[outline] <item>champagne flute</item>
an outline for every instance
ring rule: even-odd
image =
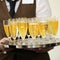
[[[43,41],[47,41],[47,27],[48,29],[47,21],[45,17],[41,17],[39,22],[40,22],[39,26],[40,34],[42,37],[41,41],[42,40],[44,43],[43,42],[43,47],[45,47],[45,42]]]
[[[17,24],[16,19],[12,19],[11,22],[12,22],[11,25],[11,36],[14,40],[14,45],[16,45],[16,41],[17,33]]]
[[[5,33],[9,40],[11,39],[11,35],[9,25],[10,27],[9,21],[10,23],[10,19],[6,20],[3,21],[4,29]]]
[[[16,21],[17,19],[17,29],[18,27],[17,31],[18,29],[17,34],[18,32],[17,37],[18,35],[17,45],[21,44],[20,45],[21,47],[22,41],[20,37],[20,22],[21,18],[17,18]]]
[[[35,48],[37,45],[36,45],[37,43],[36,42],[37,39],[36,38],[38,36],[38,23],[36,18],[32,18],[29,20],[29,32],[32,38],[31,41],[32,43],[31,44],[32,46],[30,47]],[[34,39],[32,40],[32,39]],[[34,41],[33,41],[34,40]]]
[[[48,31],[48,33],[53,34],[54,37],[57,33],[58,29],[58,20],[55,18],[50,18],[48,22],[48,28],[49,26]]]
[[[20,35],[22,39],[22,43],[20,44],[25,45],[25,42],[24,41],[27,34],[27,19],[25,18],[20,18],[18,26],[18,30],[19,34]]]
[[[10,37],[9,35],[9,40],[11,40],[11,36],[12,26],[12,21],[11,20],[13,19],[8,19],[9,21],[9,31]],[[11,41],[10,43],[9,41],[9,45],[12,45]]]
[[[3,25],[5,33],[8,38],[10,37],[9,25],[9,20],[3,20]],[[6,46],[4,47],[8,46],[9,47],[8,45],[9,43],[3,46]],[[3,50],[3,53],[5,53],[7,52]]]
[[[48,33],[50,34],[50,38],[51,42],[55,42],[55,37],[58,31],[58,20],[54,17],[52,17],[48,19]]]

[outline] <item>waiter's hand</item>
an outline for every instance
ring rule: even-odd
[[[8,38],[4,38],[0,40],[0,50],[3,50],[4,48],[4,44],[8,44],[9,43],[9,39]]]
[[[14,41],[7,39],[9,38],[4,38],[0,40],[0,50],[4,49],[4,44],[14,43],[12,42]]]
[[[9,39],[8,38],[4,38],[0,40],[0,44],[5,44],[9,43]]]
[[[8,39],[9,38],[4,37],[6,38],[1,39],[0,42],[2,44],[8,44],[10,43],[8,42],[13,43],[13,41]]]

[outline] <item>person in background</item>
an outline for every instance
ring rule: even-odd
[[[1,41],[3,41],[3,43],[5,43],[6,39],[4,39],[4,37],[6,37],[6,35],[3,28],[3,20],[7,20],[11,18],[19,18],[20,17],[21,18],[22,17],[32,18],[32,17],[46,17],[47,18],[51,16],[51,11],[48,0],[0,0],[0,39],[1,39]],[[41,60],[46,60],[49,59],[49,55],[48,58],[47,57],[48,54],[46,52],[41,54],[39,54],[33,51],[30,51],[30,50],[24,50],[24,49],[13,49],[13,50],[9,50],[9,53],[8,54],[7,53],[4,60],[9,60],[10,59],[10,60],[28,60],[29,58],[30,60],[40,60],[41,59]],[[14,53],[10,51],[14,51]],[[2,38],[3,38],[3,39]],[[44,56],[44,57],[43,57]]]

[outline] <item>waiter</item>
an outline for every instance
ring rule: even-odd
[[[27,17],[27,18],[32,18],[32,17],[46,17],[47,18],[51,16],[51,10],[50,10],[50,7],[48,2],[48,0],[0,0],[0,39],[1,39],[6,36],[4,30],[3,30],[3,20],[8,20],[9,18],[19,18],[19,17]],[[28,60],[28,59],[31,59],[31,60],[37,60],[38,59],[40,60],[41,59],[41,60],[47,60],[48,58],[45,58],[47,56],[47,53],[46,52],[44,53],[39,54],[33,51],[30,51],[30,50],[24,50],[24,49],[15,49],[15,50],[13,49],[13,51],[15,51],[15,53],[12,52],[12,53],[7,54],[7,56],[9,56],[9,55],[12,56],[12,53],[13,53],[13,56],[16,56],[10,60],[14,59],[15,60],[16,59],[16,60]],[[8,59],[8,57],[6,57],[6,60]],[[45,57],[42,56],[45,56]],[[14,58],[16,58],[14,59]]]

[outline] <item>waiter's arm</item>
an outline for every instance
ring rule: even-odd
[[[50,6],[48,0],[36,0],[36,17],[50,17],[51,15],[51,11]]]

